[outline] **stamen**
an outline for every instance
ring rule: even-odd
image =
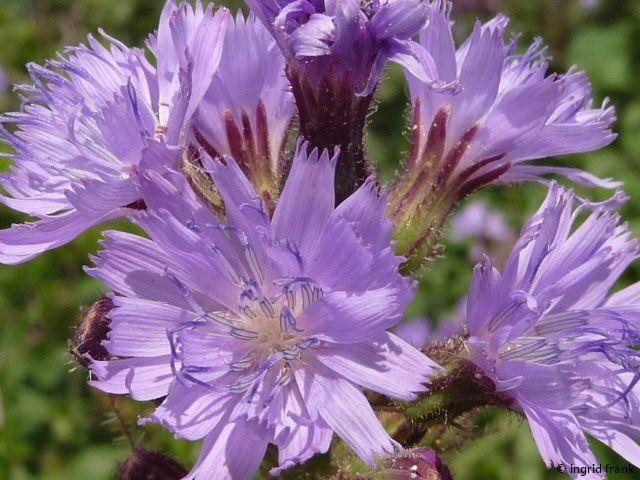
[[[255,319],[258,316],[256,312],[253,310],[247,305],[239,305],[239,310],[245,315],[251,319]]]
[[[289,349],[283,350],[283,353],[285,360],[295,360],[299,359],[301,355],[301,351],[299,347],[295,346]]]
[[[201,315],[199,318],[210,320],[221,324],[228,327],[236,327],[240,319],[236,315],[229,311],[215,311],[213,312],[207,312]]]
[[[201,233],[201,229],[197,226],[194,219],[192,218],[191,218],[185,224],[188,229],[196,233]]]
[[[587,312],[581,311],[574,311],[557,314],[548,315],[537,322],[533,330],[539,335],[545,336],[560,332],[565,331],[584,326],[588,323],[587,316]]]
[[[259,197],[254,197],[249,202],[241,204],[239,207],[240,211],[244,208],[248,208],[254,210],[259,213],[265,223],[265,224],[270,222],[269,216],[266,212],[261,198]]]
[[[275,386],[280,388],[286,386],[292,380],[293,376],[291,372],[291,370],[289,366],[285,364],[282,368],[280,374],[275,383]]]
[[[179,290],[183,297],[188,297],[189,293],[187,289],[183,283],[170,271],[168,267],[165,267],[164,276],[174,284]]]
[[[640,373],[636,373],[627,387],[611,402],[605,408],[610,408],[621,400],[624,400],[628,410],[630,406],[629,400],[627,396],[633,389],[640,380]]]
[[[298,347],[301,350],[306,350],[320,343],[318,339],[314,338],[310,338],[305,341],[299,344]]]
[[[292,240],[287,240],[286,242],[286,246],[287,250],[295,256],[296,260],[301,271],[303,270],[304,265],[302,255],[301,255],[297,246]]]
[[[226,257],[227,256],[223,255],[217,246],[213,244],[209,246],[215,255],[215,256],[223,265],[226,269],[234,283],[239,284],[241,283],[241,277],[237,271]]]
[[[314,301],[316,301],[322,298],[323,298],[324,294],[323,288],[314,286],[313,288],[313,292],[312,296]]]
[[[248,243],[243,244],[244,255],[248,265],[252,273],[257,281],[262,284],[264,280],[263,273],[260,267],[255,251],[252,246]]]
[[[302,329],[297,328],[297,324],[296,320],[294,316],[287,306],[283,306],[282,309],[280,319],[281,331],[286,333],[297,332],[302,332]]]
[[[296,298],[295,291],[290,287],[292,286],[287,286],[283,289],[285,292],[287,304],[291,310],[295,310],[296,302]]]
[[[275,315],[275,311],[271,302],[264,298],[259,302],[262,311],[264,315],[269,317],[273,319]]]
[[[492,333],[496,331],[512,318],[512,317],[524,302],[521,298],[512,302],[508,305],[495,317],[491,321],[488,326],[489,331]]]
[[[506,360],[519,360],[545,364],[551,361],[555,361],[559,360],[561,353],[561,349],[554,343],[549,343],[547,339],[522,338],[517,341],[523,344],[512,346],[510,345],[505,353],[500,355],[501,359]]]
[[[244,393],[248,391],[250,387],[254,384],[255,380],[260,376],[260,372],[254,372],[244,376],[227,386],[231,393]]]
[[[202,381],[196,378],[192,375],[184,371],[181,371],[178,378],[183,378],[183,379],[210,390],[218,392],[222,390],[221,388],[211,384]]]
[[[236,327],[231,327],[228,333],[235,338],[243,340],[254,340],[258,338],[258,333],[248,330]]]
[[[314,301],[313,296],[313,292],[312,288],[314,288],[308,284],[302,284],[301,287],[302,298],[303,306],[303,310],[306,310],[313,302]]]
[[[253,365],[255,360],[255,356],[251,353],[250,353],[244,357],[240,360],[237,361],[230,364],[229,365],[230,370],[235,371],[240,371],[245,370],[249,368]]]
[[[248,300],[254,302],[258,300],[259,296],[262,296],[260,292],[256,288],[255,284],[252,282],[250,282],[240,296],[240,300],[242,304]]]
[[[547,346],[547,340],[543,338],[519,338],[518,343],[508,344],[505,352],[500,355],[501,359],[506,360],[512,360],[516,358],[520,358],[543,347]]]

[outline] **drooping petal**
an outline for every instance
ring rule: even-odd
[[[250,425],[240,424],[220,424],[222,425],[213,431],[206,437],[199,457],[193,469],[183,480],[197,480],[204,478],[215,480],[241,479],[252,478],[257,471],[266,450],[267,442],[261,438]]]
[[[361,458],[371,465],[375,464],[376,458],[392,453],[395,449],[395,445],[379,422],[363,394],[347,380],[331,372],[314,360],[305,371],[299,369],[294,372],[297,383],[308,406],[312,412],[317,412],[337,434],[351,446]]]
[[[91,385],[105,392],[115,394],[130,394],[135,400],[146,401],[166,396],[173,381],[174,377],[170,364],[170,359],[168,355],[163,356],[145,357],[106,361],[92,361],[91,366],[91,371],[96,376],[96,380],[90,381]]]
[[[116,218],[122,215],[122,210],[117,209],[98,216],[88,217],[76,211],[70,211],[60,215],[50,217],[31,223],[15,225],[8,229],[0,231],[0,262],[7,264],[18,264],[29,260],[44,252],[68,243],[80,234],[92,227],[100,224],[110,219]]]
[[[314,351],[313,355],[327,367],[352,382],[366,388],[394,398],[410,401],[415,399],[417,393],[426,390],[425,383],[430,375],[436,374],[438,365],[396,336],[388,332],[379,337],[362,343],[350,344],[346,349],[344,345],[328,345]]]

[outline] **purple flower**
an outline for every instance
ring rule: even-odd
[[[373,94],[387,60],[396,61],[435,89],[448,87],[436,81],[429,69],[432,62],[421,60],[429,54],[417,43],[410,39],[425,26],[428,15],[428,3],[423,0],[388,0],[369,2],[357,0],[332,1],[312,0],[247,0],[253,11],[270,30],[286,57],[286,69],[298,109],[301,135],[314,147],[332,149],[336,144],[342,149],[338,166],[336,191],[338,200],[342,201],[354,191],[366,178],[368,170],[364,156],[363,138],[366,119]]]
[[[207,89],[218,63],[228,12],[221,9],[215,16],[211,7],[204,12],[199,2],[194,10],[186,2],[179,5],[169,1],[163,12],[158,33],[148,42],[157,60],[157,70],[148,63],[142,50],[129,48],[104,34],[109,43],[107,48],[90,36],[87,44],[68,48],[65,55],[51,61],[44,67],[33,64],[27,66],[34,84],[19,86],[25,105],[22,112],[6,114],[0,121],[16,125],[15,134],[0,126],[4,139],[16,152],[11,156],[15,163],[10,173],[2,177],[1,183],[10,196],[0,196],[0,200],[11,208],[38,218],[37,222],[18,225],[0,232],[0,263],[20,263],[68,242],[87,229],[141,207],[138,177],[138,166],[144,151],[153,140],[172,145],[181,144],[185,127]]]
[[[462,208],[452,219],[451,237],[453,241],[460,242],[470,239],[472,243],[470,257],[475,263],[481,261],[486,254],[498,259],[500,266],[504,263],[516,239],[516,235],[512,230],[502,212],[491,207],[484,200],[478,200],[470,203]]]
[[[516,54],[517,42],[504,43],[504,33],[509,20],[502,15],[485,24],[477,23],[469,39],[456,51],[452,37],[448,2],[436,2],[432,8],[429,27],[421,32],[421,43],[430,53],[435,63],[439,77],[448,81],[459,79],[461,92],[435,92],[409,71],[407,75],[419,130],[412,161],[420,163],[432,155],[438,163],[434,179],[436,184],[456,185],[461,196],[488,184],[530,180],[549,173],[565,175],[573,181],[591,186],[616,187],[619,183],[598,179],[580,170],[522,164],[533,159],[593,150],[606,146],[616,138],[609,128],[615,119],[615,110],[606,103],[600,108],[594,108],[591,88],[585,74],[572,69],[565,75],[547,75],[548,64],[541,40],[536,40],[523,55]]]
[[[396,445],[382,428],[359,386],[408,401],[415,397],[437,365],[387,330],[398,322],[414,291],[409,281],[398,274],[399,257],[395,257],[391,243],[392,225],[385,219],[386,199],[372,178],[344,202],[334,209],[334,172],[336,160],[300,144],[273,219],[265,211],[264,204],[232,158],[214,162],[203,152],[203,160],[225,202],[226,223],[221,223],[192,195],[180,195],[171,182],[152,171],[144,172],[143,192],[148,209],[137,218],[152,240],[125,233],[111,232],[91,274],[107,283],[114,290],[108,348],[109,353],[126,359],[93,362],[94,385],[104,391],[146,400],[168,396],[147,421],[160,423],[177,435],[192,440],[204,438],[203,452],[188,478],[252,478],[269,442],[279,447],[279,465],[273,474],[327,451],[334,431],[371,465],[377,457],[392,452]]]
[[[611,188],[620,187],[621,183],[599,178],[575,168],[529,164],[532,160],[553,156],[590,151],[606,146],[616,138],[609,128],[615,119],[615,110],[605,102],[601,108],[593,106],[591,87],[585,74],[574,69],[563,75],[547,74],[548,64],[541,40],[536,40],[524,54],[517,54],[517,41],[505,43],[504,36],[509,19],[500,15],[486,24],[477,23],[470,37],[456,50],[451,31],[450,2],[437,1],[432,3],[428,27],[421,32],[420,42],[427,51],[439,78],[446,82],[459,81],[459,88],[454,91],[437,91],[407,69],[406,74],[414,107],[413,149],[391,198],[394,223],[423,232],[427,230],[438,231],[451,208],[469,193],[489,185],[533,180],[542,181],[545,174],[558,174],[583,185]],[[435,216],[438,224],[417,224]],[[620,193],[613,200],[613,204],[619,205]],[[432,212],[437,205],[441,211]]]
[[[484,200],[478,200],[468,204],[457,213],[453,220],[452,231],[452,238],[457,241],[462,241],[469,238],[475,239],[479,239],[490,242],[504,242],[510,240],[513,234],[503,214],[499,211],[490,207]]]
[[[428,16],[428,3],[422,0],[387,0],[371,2],[356,0],[347,0],[340,2],[316,0],[246,0],[252,9],[271,31],[289,60],[290,68],[299,69],[306,79],[319,85],[328,75],[345,82],[365,97],[375,88],[387,60],[391,60],[403,65],[424,81],[431,81],[429,67],[418,60],[425,54],[411,39],[426,25]]]
[[[295,109],[295,105],[284,69],[284,58],[270,34],[252,15],[246,20],[239,12],[235,22],[230,22],[226,32],[225,45],[218,70],[199,108],[194,124],[197,138],[211,156],[232,155],[265,201],[276,201],[279,191],[279,185],[285,162],[282,157]]]
[[[640,438],[640,390],[636,385],[640,377],[640,353],[633,348],[640,340],[637,318],[637,300],[630,301],[638,291],[637,285],[611,296],[609,292],[626,268],[638,255],[638,243],[616,215],[597,210],[589,214],[582,224],[571,231],[577,215],[586,210],[584,204],[574,210],[575,194],[552,183],[547,199],[525,227],[502,273],[497,270],[489,259],[475,269],[467,306],[470,358],[495,385],[495,391],[526,416],[541,454],[547,465],[569,464],[588,466],[597,463],[585,437],[585,432],[605,443],[634,464],[640,465],[640,448],[632,439]],[[594,474],[590,478],[602,478]]]

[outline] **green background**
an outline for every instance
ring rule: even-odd
[[[87,371],[76,367],[67,349],[83,306],[91,305],[105,288],[82,274],[82,266],[88,264],[88,254],[98,248],[99,232],[89,232],[72,244],[18,267],[0,266],[0,479],[98,480],[115,478],[115,466],[126,457],[129,448],[114,420],[110,399],[86,387]],[[632,199],[622,210],[634,231],[640,232],[640,50],[640,2],[636,0],[607,0],[590,9],[573,0],[503,0],[501,8],[513,18],[511,30],[523,32],[523,45],[540,34],[550,46],[555,70],[564,71],[574,63],[587,70],[594,83],[597,101],[609,95],[618,109],[620,138],[611,146],[599,152],[560,159],[560,163],[578,165],[600,176],[611,176],[624,181]],[[13,82],[26,81],[24,63],[31,61],[41,62],[67,44],[77,43],[100,27],[129,44],[141,45],[146,34],[155,28],[162,4],[161,0],[0,0],[0,62]],[[505,479],[538,480],[567,477],[546,470],[535,449],[527,425],[515,417],[488,414],[487,435],[446,456],[458,480]],[[406,125],[407,96],[401,73],[393,68],[387,72],[385,84],[378,94],[378,112],[373,118],[368,139],[370,154],[389,179],[408,149]],[[467,291],[472,264],[468,258],[471,242],[448,245],[445,257],[432,264],[421,282],[420,294],[411,311],[415,314],[426,314],[435,319],[442,318]],[[150,412],[152,406],[119,399],[118,405],[142,445],[170,452],[190,466],[199,446],[176,440],[155,425],[139,429],[134,426],[136,416]],[[546,190],[539,185],[529,185],[489,190],[481,195],[504,212],[514,229],[518,229],[539,204]],[[481,9],[458,15],[456,29],[461,38],[468,32],[476,16],[485,19],[492,15]],[[18,100],[9,92],[0,97],[1,111],[18,109]],[[5,208],[0,208],[0,227],[22,219]],[[603,448],[597,447],[603,463],[627,464]],[[638,280],[640,270],[636,266],[626,275],[625,282]],[[240,2],[219,2],[236,9]],[[610,478],[633,478],[629,474]]]

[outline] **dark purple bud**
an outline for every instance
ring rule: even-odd
[[[414,449],[402,453],[392,459],[389,465],[385,470],[387,480],[453,480],[450,471],[437,454],[433,451],[425,449]]]
[[[78,363],[87,368],[89,363],[88,356],[95,360],[108,360],[113,358],[102,344],[107,337],[110,330],[109,323],[110,325],[109,313],[114,307],[112,300],[106,296],[102,296],[95,304],[84,310],[81,321],[76,331],[75,344],[71,350]]]
[[[184,477],[188,473],[186,469],[172,458],[160,452],[137,449],[132,454],[127,460],[120,465],[119,470],[119,476],[120,480],[178,480]]]
[[[331,152],[338,145],[341,153],[336,172],[336,202],[341,202],[357,189],[369,174],[369,169],[365,159],[363,139],[366,121],[373,95],[360,96],[356,95],[357,87],[346,79],[329,75],[319,81],[309,79],[294,65],[288,65],[288,74],[299,111],[300,132],[303,138],[310,143],[311,148],[327,149]]]

